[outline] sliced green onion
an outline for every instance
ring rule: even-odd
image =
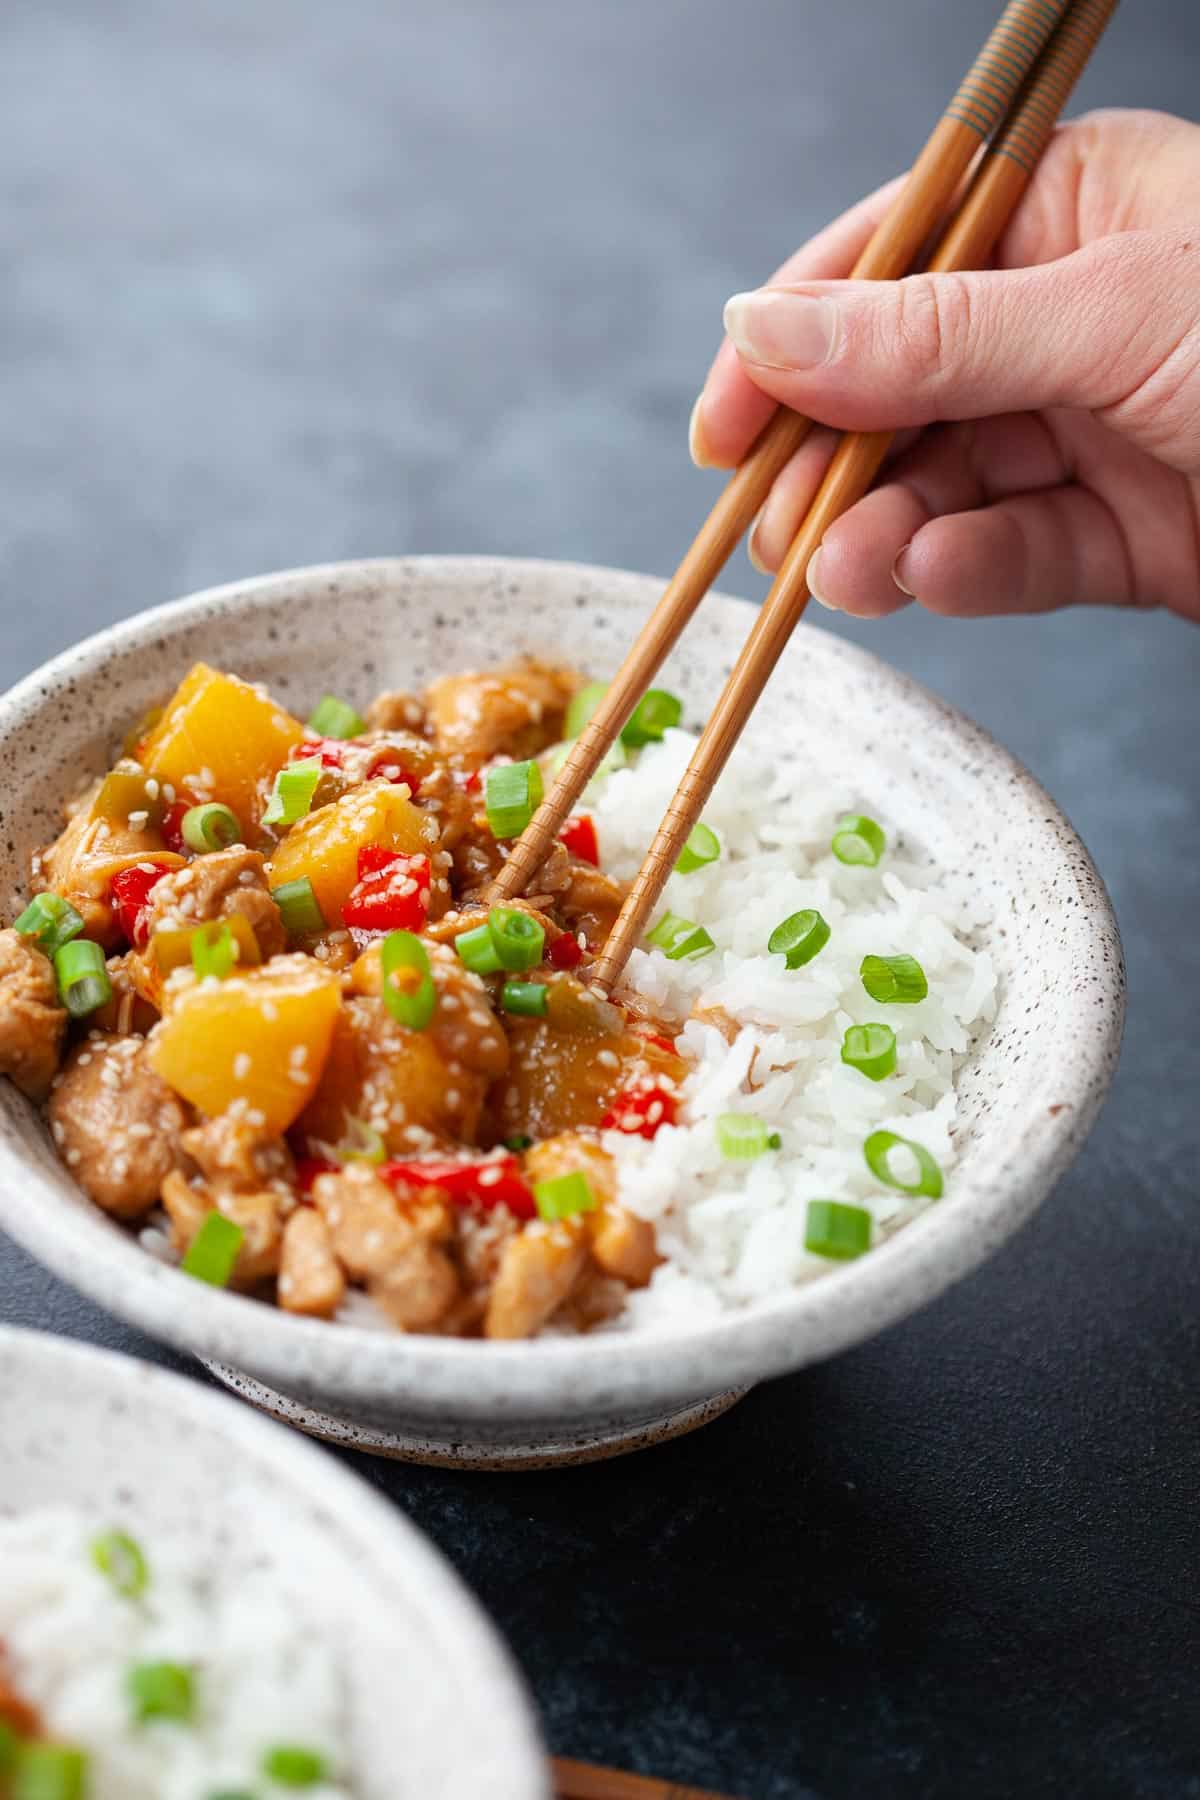
[[[717,861],[720,856],[720,844],[714,832],[702,822],[698,822],[692,829],[676,864],[676,873],[686,874]]]
[[[12,1800],[85,1800],[88,1782],[88,1758],[82,1750],[59,1744],[38,1742],[25,1744],[21,1750],[15,1770],[11,1791]]]
[[[111,1000],[112,988],[106,967],[104,953],[98,944],[86,939],[72,939],[55,952],[53,960],[61,1003],[72,1017],[83,1018]]]
[[[283,1786],[302,1788],[318,1785],[325,1780],[329,1772],[327,1759],[316,1751],[301,1746],[281,1745],[267,1750],[262,1761],[262,1771],[267,1778]]]
[[[499,765],[488,770],[486,777],[485,806],[489,826],[496,839],[508,839],[520,836],[543,799],[543,784],[540,768],[534,760]]]
[[[324,931],[326,924],[310,879],[305,877],[272,889],[272,896],[280,910],[285,929],[291,936],[301,936]]]
[[[310,757],[288,764],[277,773],[271,796],[261,821],[265,825],[293,825],[308,814],[323,772],[323,765],[320,757]]]
[[[852,1260],[870,1249],[872,1233],[872,1215],[863,1208],[833,1201],[813,1200],[808,1203],[806,1214],[805,1248],[812,1253],[834,1260]]]
[[[877,1130],[869,1135],[863,1145],[864,1157],[870,1169],[879,1181],[910,1196],[924,1195],[936,1199],[943,1194],[943,1176],[937,1161],[924,1146],[885,1130]],[[894,1173],[891,1161],[893,1153],[899,1148],[911,1154],[918,1166],[915,1180],[907,1181]]]
[[[243,1230],[218,1210],[207,1213],[181,1263],[183,1272],[210,1285],[223,1288],[228,1285],[244,1238]]]
[[[894,1072],[897,1066],[897,1042],[895,1032],[887,1024],[873,1022],[850,1027],[845,1032],[841,1055],[842,1062],[856,1069],[872,1081],[880,1081]]]
[[[715,1134],[721,1153],[725,1158],[739,1160],[754,1160],[767,1151],[780,1148],[782,1141],[779,1134],[770,1130],[764,1121],[752,1114],[729,1113],[718,1116],[715,1122]]]
[[[512,1014],[522,1016],[546,1016],[548,1003],[548,989],[544,983],[521,982],[508,980],[502,991],[501,1000],[503,1009]]]
[[[360,736],[368,730],[367,724],[349,704],[330,694],[326,694],[319,701],[307,721],[307,729],[324,738],[346,740]]]
[[[531,1136],[524,1134],[517,1134],[504,1140],[504,1148],[515,1154],[519,1154],[531,1148],[534,1141]]]
[[[238,961],[238,947],[227,921],[210,921],[192,932],[190,941],[192,964],[198,977],[224,980],[232,973]]]
[[[791,970],[805,965],[815,957],[830,939],[831,929],[824,917],[814,909],[803,909],[783,920],[772,932],[768,940],[768,952],[784,954],[787,968]]]
[[[667,911],[647,935],[646,942],[662,949],[669,960],[698,960],[715,949],[715,943],[708,931],[691,921]]]
[[[877,822],[865,815],[847,815],[838,822],[831,841],[831,850],[835,857],[845,865],[877,866],[882,858],[886,844],[885,834]]]
[[[386,1145],[380,1133],[357,1117],[349,1117],[347,1121],[346,1133],[336,1146],[334,1154],[340,1163],[361,1163],[374,1166],[382,1164],[386,1159]]]
[[[535,967],[542,961],[545,938],[544,928],[536,919],[519,909],[498,907],[489,911],[488,926],[501,967],[509,972],[521,972]]]
[[[476,973],[483,975],[497,972],[502,967],[489,924],[485,923],[455,938],[455,949],[464,966]]]
[[[126,1691],[133,1705],[134,1718],[140,1723],[156,1718],[188,1723],[194,1715],[196,1698],[193,1670],[184,1665],[167,1661],[135,1664],[126,1673]]]
[[[241,825],[232,809],[220,803],[212,802],[190,808],[184,815],[181,826],[183,839],[190,848],[200,854],[224,849],[244,842]]]
[[[566,710],[563,731],[565,739],[572,740],[579,737],[597,710],[608,689],[608,683],[593,682],[587,684],[574,694]]]
[[[145,1591],[149,1580],[149,1569],[144,1553],[136,1540],[123,1531],[114,1531],[98,1535],[91,1543],[91,1556],[94,1565],[110,1582],[117,1592],[127,1598],[136,1599]]]
[[[382,992],[385,1005],[392,1018],[410,1030],[423,1032],[430,1024],[437,1006],[437,990],[432,978],[428,954],[421,940],[412,932],[398,929],[389,933],[380,947],[383,981]]]
[[[85,928],[85,922],[76,909],[61,896],[53,892],[39,893],[15,922],[14,928],[20,935],[33,937],[46,955],[52,958],[58,950],[81,934]]]
[[[598,1204],[586,1175],[581,1171],[574,1171],[533,1185],[533,1193],[540,1217],[547,1221],[563,1220],[578,1214],[594,1211]]]
[[[906,952],[890,956],[869,955],[863,958],[860,969],[863,987],[871,998],[879,1003],[916,1004],[928,995],[927,979],[919,962]]]
[[[649,689],[642,697],[620,734],[621,739],[628,747],[636,748],[653,741],[661,741],[667,729],[679,725],[683,709],[681,699],[664,690]]]

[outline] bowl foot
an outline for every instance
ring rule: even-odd
[[[743,1398],[748,1389],[732,1389],[651,1418],[634,1421],[608,1420],[558,1436],[549,1426],[545,1436],[537,1436],[532,1425],[529,1437],[491,1439],[481,1431],[478,1436],[442,1435],[434,1425],[423,1426],[414,1420],[412,1429],[394,1430],[322,1410],[278,1392],[244,1373],[219,1362],[201,1359],[213,1376],[253,1406],[315,1438],[341,1447],[402,1461],[467,1470],[525,1470],[594,1462],[649,1448],[696,1430],[721,1416]]]

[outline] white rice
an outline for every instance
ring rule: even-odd
[[[352,1800],[347,1772],[348,1700],[337,1658],[312,1627],[312,1619],[275,1570],[264,1568],[229,1535],[218,1563],[178,1533],[158,1532],[151,1540],[129,1524],[150,1565],[151,1579],[140,1599],[125,1598],[94,1565],[90,1544],[113,1523],[56,1505],[0,1521],[0,1639],[5,1653],[4,1670],[22,1697],[36,1707],[49,1734],[89,1753],[89,1800],[203,1800],[217,1790],[243,1790],[267,1797],[296,1791],[266,1781],[259,1771],[264,1750],[281,1744],[320,1751],[338,1779],[303,1789],[309,1800]],[[193,1666],[198,1705],[195,1722],[134,1722],[123,1682],[132,1664],[165,1660]]]
[[[635,950],[625,979],[666,1021],[683,1022],[679,1049],[696,1063],[684,1086],[681,1124],[661,1128],[652,1142],[610,1130],[603,1140],[618,1160],[621,1197],[633,1211],[654,1222],[665,1260],[646,1290],[633,1292],[614,1329],[665,1327],[715,1315],[829,1273],[840,1265],[804,1249],[807,1202],[820,1197],[869,1210],[876,1244],[931,1204],[953,1204],[957,1072],[996,1008],[996,979],[990,955],[966,942],[986,921],[948,874],[937,871],[890,827],[886,793],[806,792],[797,776],[781,773],[744,750],[733,758],[703,816],[722,842],[719,861],[667,883],[665,907],[708,928],[717,948],[699,961],[669,961],[661,950]],[[598,782],[589,798],[604,867],[620,877],[632,877],[696,745],[693,735],[677,730]],[[935,1157],[946,1179],[944,1199],[911,1198],[878,1182],[866,1165],[862,1142],[881,1127],[921,1145]],[[903,952],[916,956],[928,976],[929,996],[919,1004],[882,1006],[868,997],[859,978],[863,955]],[[845,1029],[875,1019],[891,1025],[898,1038],[898,1070],[877,1083],[839,1060]],[[794,971],[765,949],[774,926],[803,907],[818,909],[831,927],[830,941],[810,963]],[[887,832],[887,847],[878,868],[845,867],[829,851],[835,822],[845,812],[866,812]],[[717,1114],[752,1111],[782,1137],[782,1147],[751,1162],[724,1160],[713,1130]],[[717,1007],[737,1024],[732,1046],[715,1026],[690,1015]]]

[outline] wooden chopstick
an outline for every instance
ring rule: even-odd
[[[665,883],[808,600],[806,568],[831,524],[869,490],[895,433],[849,433],[841,439],[821,485],[779,571],[597,963],[592,980],[606,990],[618,979],[631,951],[640,940]],[[975,267],[988,258],[1025,188],[1067,98],[1116,7],[1117,0],[1075,0],[1038,65],[1027,80],[1008,121],[979,168],[959,212],[943,236],[928,267],[938,271]]]
[[[493,882],[488,897],[493,904],[522,894],[545,859],[568,814],[770,492],[775,479],[807,436],[812,421],[781,407],[727,483],[585,730],[575,742],[558,778]],[[980,146],[996,129],[1071,0],[1011,0],[913,166],[908,181],[851,271],[856,279],[891,279],[903,274],[944,215]]]
[[[557,1800],[733,1800],[732,1796],[722,1796],[708,1791],[565,1759],[554,1759],[552,1766]]]

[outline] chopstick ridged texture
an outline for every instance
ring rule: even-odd
[[[557,779],[498,874],[487,897],[494,904],[522,894],[548,854],[565,819],[767,497],[776,478],[806,438],[812,422],[786,409],[779,409],[725,487],[592,718],[572,748]],[[980,140],[1002,116],[1071,0],[1011,0],[919,156],[900,195],[852,269],[854,279],[893,279],[903,274],[944,215],[979,148]]]
[[[951,103],[946,114],[984,138],[990,137],[1012,104],[1015,92],[1070,5],[1070,0],[1012,0]]]
[[[830,525],[869,490],[893,440],[894,432],[850,433],[841,439],[809,510],[787,554],[632,887],[593,973],[597,988],[609,989],[619,978],[631,951],[639,942],[683,846],[808,602],[807,568]],[[940,271],[979,266],[991,253],[1037,165],[1025,157],[1026,144],[1044,145],[1065,101],[1115,8],[1118,0],[1076,0],[1014,106],[1012,118],[981,165],[955,220],[948,226],[929,266]]]

